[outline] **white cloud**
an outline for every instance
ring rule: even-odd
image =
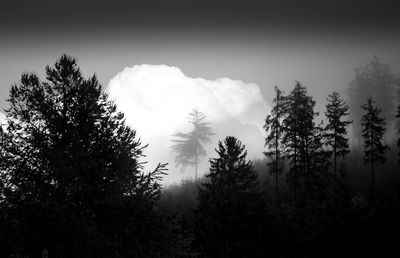
[[[228,135],[236,136],[246,145],[250,158],[258,158],[262,157],[264,141],[262,128],[266,112],[269,107],[263,98],[257,85],[227,78],[221,78],[214,80],[209,80],[201,78],[191,78],[183,74],[180,68],[163,65],[148,65],[144,64],[134,66],[130,68],[126,68],[111,79],[107,88],[110,98],[114,100],[121,111],[125,113],[127,123],[138,132],[144,143],[150,144],[145,153],[149,162],[149,168],[160,162],[169,162],[170,175],[166,178],[167,182],[179,180],[182,176],[174,166],[174,155],[170,153],[171,137],[176,131],[185,131],[190,130],[190,125],[187,121],[188,113],[195,107],[207,115],[207,120],[211,123],[217,134],[208,148],[208,153],[210,157],[216,156],[214,151],[217,141]],[[208,166],[207,157],[199,170],[205,172]],[[193,173],[188,173],[183,176],[191,177]]]

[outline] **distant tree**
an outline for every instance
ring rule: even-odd
[[[362,131],[362,135],[364,139],[364,160],[365,164],[371,163],[371,200],[373,200],[374,194],[374,167],[380,163],[384,163],[386,159],[385,154],[389,148],[387,144],[383,144],[383,138],[385,131],[385,119],[382,117],[380,115],[382,111],[373,105],[376,103],[374,102],[371,97],[367,99],[367,103],[360,107],[366,112],[361,118]]]
[[[327,99],[328,103],[326,106],[326,110],[325,115],[327,117],[328,123],[325,127],[326,144],[332,148],[333,157],[333,161],[334,175],[337,176],[337,157],[340,156],[344,158],[349,152],[349,147],[347,135],[347,126],[353,122],[348,120],[343,120],[344,117],[350,115],[349,107],[342,98],[337,92],[333,92]]]
[[[268,164],[270,168],[271,174],[274,174],[275,178],[276,203],[279,203],[279,191],[278,189],[279,183],[278,177],[283,171],[284,160],[283,159],[284,145],[280,143],[282,142],[283,130],[283,120],[285,116],[285,98],[282,94],[282,91],[275,85],[275,91],[276,95],[273,101],[274,105],[272,109],[270,114],[268,114],[265,120],[264,128],[268,136],[265,139],[265,146],[268,150],[263,153],[271,160]]]
[[[193,165],[195,169],[195,180],[197,180],[198,172],[198,165],[201,161],[201,158],[205,156],[206,152],[203,145],[210,142],[210,137],[214,135],[214,133],[208,122],[204,122],[206,115],[196,109],[192,109],[194,110],[189,114],[190,118],[189,122],[193,125],[193,129],[191,132],[187,133],[178,132],[173,135],[174,139],[171,141],[175,144],[170,148],[177,154],[175,161],[177,165],[181,165],[183,168],[188,165]]]
[[[361,66],[356,70],[354,78],[350,84],[348,91],[349,95],[349,104],[351,112],[350,117],[354,122],[352,126],[353,128],[353,135],[357,138],[361,139],[361,127],[360,122],[362,114],[359,107],[364,104],[365,99],[371,97],[376,101],[377,105],[381,107],[382,111],[382,116],[389,124],[393,119],[393,113],[395,110],[395,98],[394,89],[398,83],[399,78],[394,74],[389,66],[380,62],[378,57],[374,56],[370,63],[364,66]]]
[[[210,160],[210,172],[206,176],[209,182],[203,183],[199,189],[199,203],[196,212],[196,240],[200,250],[205,253],[207,257],[254,257],[259,241],[259,231],[261,224],[260,222],[263,215],[263,203],[260,195],[258,191],[258,181],[256,172],[253,167],[252,162],[246,160],[247,152],[241,142],[234,137],[228,136],[223,142],[219,142],[217,151],[218,157]]]
[[[52,67],[46,66],[46,81],[42,81],[34,74],[23,74],[19,83],[12,86],[9,99],[10,107],[7,111],[8,124],[6,129],[0,131],[0,170],[3,188],[0,204],[4,216],[11,221],[9,225],[13,232],[7,237],[13,244],[8,252],[10,256],[39,257],[44,253],[54,257],[93,257],[97,256],[124,257],[152,256],[158,253],[168,252],[164,241],[169,242],[171,220],[161,210],[157,203],[161,193],[159,181],[165,170],[165,165],[159,165],[153,172],[144,173],[140,159],[144,147],[136,136],[136,132],[125,125],[123,113],[117,112],[115,105],[109,101],[95,75],[86,80],[82,75],[74,58],[64,55]]]

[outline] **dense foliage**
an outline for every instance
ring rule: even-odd
[[[19,83],[12,86],[9,99],[10,107],[7,111],[8,124],[1,132],[0,136],[1,201],[2,222],[7,225],[1,250],[2,255],[38,257],[44,252],[53,257],[146,256],[169,252],[164,235],[172,229],[168,227],[169,215],[161,210],[157,203],[161,193],[159,180],[163,173],[165,165],[160,165],[152,172],[144,174],[140,160],[144,147],[136,137],[135,131],[126,126],[122,114],[116,111],[116,106],[108,100],[95,76],[85,79],[77,66],[76,60],[64,55],[51,67],[46,67],[46,80],[42,81],[34,74],[23,74]]]
[[[263,210],[263,202],[258,187],[258,181],[256,172],[253,167],[251,161],[246,160],[247,152],[239,140],[233,137],[229,136],[223,142],[219,142],[217,151],[218,157],[210,160],[210,172],[206,176],[209,180],[200,186],[198,200],[198,206],[196,210],[195,223],[195,231],[197,244],[202,252],[211,257],[256,256],[261,236],[260,224],[262,226]]]

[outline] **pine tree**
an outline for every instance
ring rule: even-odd
[[[325,132],[326,144],[332,148],[333,157],[333,161],[334,175],[337,176],[337,157],[345,157],[349,152],[349,147],[347,135],[347,126],[353,122],[348,120],[343,120],[343,117],[347,116],[350,114],[348,106],[342,98],[337,92],[333,92],[327,99],[328,103],[326,106],[326,110],[325,115],[327,117],[328,123],[325,128],[326,134]]]
[[[247,152],[241,142],[234,137],[229,136],[225,138],[224,142],[219,142],[217,151],[218,157],[210,160],[210,172],[205,176],[209,181],[202,184],[199,190],[198,205],[196,212],[196,241],[199,248],[202,251],[209,257],[237,257],[254,256],[259,235],[257,234],[262,214],[262,200],[258,190],[258,181],[256,172],[253,167],[252,162],[246,160]]]
[[[190,133],[186,133],[178,132],[174,134],[175,139],[171,140],[174,144],[171,148],[177,155],[175,161],[177,165],[181,165],[183,169],[186,165],[193,165],[195,169],[195,179],[197,182],[198,170],[198,166],[201,161],[201,157],[203,157],[207,154],[203,145],[210,142],[210,137],[214,135],[212,128],[210,127],[210,123],[202,121],[206,118],[206,115],[196,109],[192,109],[194,110],[189,114],[190,118],[189,122],[193,125],[193,129]]]
[[[399,147],[400,149],[400,128],[399,126],[398,132],[397,147]],[[396,117],[399,118],[400,118],[400,105],[398,105],[397,109],[397,113]],[[400,163],[400,150],[399,152],[399,165]]]
[[[383,138],[385,131],[385,119],[380,116],[381,110],[374,106],[375,103],[370,96],[365,105],[360,107],[366,112],[362,117],[361,121],[362,131],[362,135],[364,139],[364,163],[366,164],[370,163],[371,167],[371,201],[374,197],[374,172],[375,166],[381,163],[384,163],[386,159],[384,155],[389,149],[388,145],[383,144]]]
[[[283,158],[284,153],[284,149],[282,143],[283,127],[282,123],[285,115],[285,99],[283,95],[281,90],[276,86],[275,87],[276,96],[273,101],[275,105],[272,109],[270,114],[266,116],[264,128],[268,136],[265,139],[265,147],[268,149],[263,154],[272,160],[268,164],[272,175],[273,173],[275,177],[276,204],[280,203],[279,202],[279,183],[278,176],[282,173],[284,161]]]
[[[285,147],[286,158],[290,160],[291,168],[288,176],[289,184],[294,191],[295,199],[298,188],[303,185],[305,190],[311,186],[313,178],[319,167],[325,167],[326,163],[321,157],[325,157],[326,153],[322,148],[322,138],[318,137],[320,129],[315,123],[314,118],[319,114],[314,111],[315,102],[311,96],[308,96],[306,88],[297,81],[295,87],[286,98],[285,111],[286,115],[283,121],[283,134],[282,143]],[[319,164],[322,160],[324,164]]]
[[[24,256],[39,257],[43,251],[54,257],[132,256],[143,256],[162,251],[163,242],[170,239],[161,236],[168,234],[170,220],[162,214],[157,204],[161,193],[159,181],[165,170],[165,165],[159,165],[153,172],[144,173],[140,159],[144,147],[137,138],[135,131],[126,126],[123,114],[118,112],[115,105],[108,100],[95,75],[86,80],[82,75],[74,58],[64,55],[53,66],[46,67],[46,81],[42,81],[34,74],[23,74],[19,83],[12,86],[9,99],[10,107],[7,111],[8,124],[6,129],[1,131],[0,154],[0,169],[5,187],[1,206],[6,207],[7,215],[12,220],[13,234],[18,241],[14,242],[13,250]]]

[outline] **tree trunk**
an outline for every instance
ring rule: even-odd
[[[372,156],[371,165],[371,203],[373,203],[374,197],[374,160]]]
[[[279,134],[276,131],[276,137],[275,154],[275,176],[276,198],[276,202],[277,206],[279,203],[279,199],[278,182],[278,164],[279,160],[278,149],[278,142],[279,140],[277,135]]]
[[[334,141],[334,146],[333,150],[334,160],[334,176],[336,180],[337,177],[337,166],[336,161],[337,163],[336,150],[337,149],[336,136],[337,132],[335,130]]]
[[[196,153],[194,162],[195,164],[195,180],[197,183],[198,168],[198,154]]]

